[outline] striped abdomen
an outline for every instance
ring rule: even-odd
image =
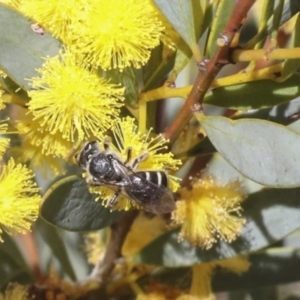
[[[135,175],[141,177],[147,181],[152,183],[158,186],[168,187],[168,178],[165,172],[163,171],[139,171],[141,172],[136,172]]]

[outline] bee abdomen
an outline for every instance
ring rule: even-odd
[[[161,186],[168,187],[168,178],[165,172],[163,171],[141,171],[143,172],[138,172],[140,176],[141,176],[148,181],[158,186]]]

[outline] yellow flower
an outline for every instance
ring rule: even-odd
[[[10,159],[7,165],[3,165],[0,176],[0,193],[1,197],[0,202],[0,234],[4,230],[11,234],[16,232],[25,233],[29,231],[31,225],[36,219],[38,215],[39,204],[41,197],[37,193],[39,189],[37,188],[35,183],[31,179],[33,176],[32,172],[24,166],[20,164],[16,165],[12,158]],[[2,241],[1,236],[0,239]]]
[[[205,178],[195,180],[192,184],[192,189],[182,188],[179,192],[181,201],[176,202],[177,208],[172,217],[175,224],[182,224],[180,238],[186,238],[194,245],[198,245],[208,249],[220,238],[228,242],[233,241],[240,232],[245,222],[240,216],[241,209],[240,204],[245,197],[242,192],[239,182],[233,182],[223,185],[216,182],[210,177],[203,177]]]
[[[84,18],[85,23],[80,21],[73,29],[73,33],[78,35],[77,47],[80,52],[88,55],[89,62],[105,69],[116,68],[122,69],[128,66],[139,68],[147,62],[150,56],[152,49],[159,45],[161,39],[164,34],[165,27],[159,17],[159,14],[150,1],[146,0],[142,1],[128,0],[105,0],[99,1],[95,0],[91,0],[89,9],[84,10],[86,13]]]
[[[181,161],[173,158],[173,154],[170,152],[162,153],[158,153],[160,150],[167,149],[167,140],[160,135],[153,138],[149,138],[151,131],[146,135],[139,132],[137,127],[134,123],[134,119],[129,117],[122,119],[118,119],[113,123],[112,130],[116,143],[116,147],[111,145],[113,149],[124,162],[127,157],[127,149],[132,147],[132,160],[142,154],[147,153],[147,159],[141,161],[135,171],[140,171],[144,170],[153,171],[164,170],[168,172],[172,171],[176,171],[181,164]],[[99,198],[101,198],[106,206],[114,193],[115,192],[103,186],[99,187],[92,187],[91,191],[100,194]],[[122,196],[118,197],[118,202],[114,208],[128,210],[132,205],[137,206],[128,199]],[[169,185],[170,189],[175,192],[179,188],[178,178],[174,176],[168,175],[170,180]]]
[[[71,25],[74,20],[78,20],[82,11],[84,10],[87,1],[79,0],[74,1],[72,0],[68,0],[64,1],[54,0],[47,1],[43,0],[23,0],[19,6],[19,10],[25,15],[35,20],[40,25],[53,33],[53,35],[63,40],[63,41],[67,40],[69,35],[70,35]]]
[[[11,149],[10,154],[15,157],[17,162],[24,163],[29,163],[29,167],[32,169],[38,169],[43,175],[43,176],[48,178],[54,175],[62,174],[64,171],[63,165],[65,164],[64,160],[67,156],[72,148],[72,143],[62,138],[62,134],[59,132],[53,135],[48,132],[41,131],[38,121],[32,119],[32,115],[30,114],[25,115],[25,111],[21,111],[18,117],[18,120],[16,126],[21,138],[21,145]]]
[[[62,134],[59,132],[55,134],[51,135],[48,131],[45,132],[40,128],[38,120],[34,120],[31,114],[27,114],[26,116],[22,115],[19,116],[19,120],[16,125],[17,129],[21,136],[24,143],[36,146],[36,149],[40,151],[41,154],[48,155],[54,155],[60,157],[66,157],[72,147],[72,143],[62,138]],[[29,158],[31,157],[27,155]]]
[[[51,154],[45,154],[42,152],[43,148],[42,145],[35,145],[31,144],[29,140],[25,139],[27,140],[22,140],[21,146],[10,149],[10,154],[15,158],[18,163],[24,163],[28,164],[29,168],[31,169],[40,171],[44,178],[51,178],[57,175],[62,175],[65,171],[64,166],[65,162],[63,159],[58,157]]]
[[[0,293],[0,300],[29,300],[27,289],[27,287],[19,285],[20,284],[9,284],[5,291],[5,293]]]
[[[112,119],[117,117],[119,113],[119,109],[122,105],[124,88],[109,83],[95,74],[83,68],[81,63],[77,60],[76,55],[67,52],[58,56],[48,59],[42,68],[38,70],[41,76],[32,79],[32,86],[38,90],[29,91],[29,96],[32,98],[28,105],[30,111],[39,123],[40,130],[47,131],[53,135],[57,133],[61,133],[63,139],[72,141],[83,138],[84,134],[89,137],[97,132],[106,130],[110,126]]]
[[[160,135],[154,137],[150,137],[151,131],[150,129],[147,135],[140,133],[135,123],[135,119],[128,117],[127,118],[119,119],[114,122],[112,127],[112,131],[117,144],[117,150],[125,161],[127,154],[127,149],[132,147],[132,157],[134,158],[138,156],[144,152],[147,152],[149,158],[139,163],[137,170],[159,170],[163,169],[169,171],[177,171],[179,166],[181,165],[181,161],[173,158],[173,154],[170,152],[162,153],[158,153],[159,151],[167,149],[168,140],[165,139]],[[174,176],[175,181],[174,186],[170,186],[174,192],[178,189],[179,185]]]

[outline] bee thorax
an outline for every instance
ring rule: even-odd
[[[101,153],[91,159],[88,170],[91,176],[95,178],[99,178],[104,180],[105,181],[117,181],[120,177],[115,171],[115,170],[112,165],[110,159],[108,159],[107,155]]]

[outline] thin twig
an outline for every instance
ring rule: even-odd
[[[97,282],[101,283],[105,282],[113,270],[115,266],[117,261],[121,256],[121,250],[126,237],[136,216],[138,213],[137,209],[129,212],[121,219],[117,222],[111,226],[111,234],[110,239],[107,246],[106,251],[103,257],[93,269],[90,275],[90,279]]]
[[[164,134],[167,139],[172,143],[174,142],[182,130],[190,120],[193,111],[202,110],[202,104],[204,96],[211,84],[211,83],[223,66],[229,63],[228,59],[229,55],[230,45],[235,35],[241,27],[243,22],[246,17],[249,10],[256,0],[238,0],[230,18],[222,33],[217,41],[218,47],[215,54],[212,58],[206,65],[206,71],[202,73],[200,71],[197,77],[192,89],[184,105],[170,126],[166,130]]]

